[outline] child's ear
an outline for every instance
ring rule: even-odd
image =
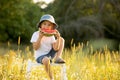
[[[39,23],[38,28],[41,28],[41,23]]]
[[[40,28],[41,26],[40,27],[41,23],[37,23],[37,28]]]

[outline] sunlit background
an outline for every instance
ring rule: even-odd
[[[41,8],[43,8],[47,7],[47,3],[48,4],[54,1],[55,0],[33,0],[34,3],[41,2],[45,2],[46,4],[41,5]]]
[[[36,3],[37,2],[43,1],[47,3],[47,4],[55,0],[32,0]]]

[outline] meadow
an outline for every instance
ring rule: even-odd
[[[65,59],[67,68],[67,74],[68,80],[120,80],[120,56],[119,51],[111,51],[105,46],[103,51],[95,51],[94,54],[88,54],[92,51],[92,47],[90,51],[90,52],[88,50],[87,52],[83,51],[84,43],[83,45],[82,43],[77,46],[73,45],[70,49],[65,48],[63,54],[63,58]],[[0,80],[26,80],[26,75],[25,77],[26,71],[26,67],[28,59],[30,59],[34,61],[33,54],[33,52],[29,46],[27,46],[23,49],[21,51],[20,46],[19,47],[18,45],[16,50],[8,48],[7,50],[3,49],[0,49],[1,52],[3,53],[5,53],[0,55]],[[43,66],[39,66],[41,67],[33,68],[31,73],[30,80],[49,80],[47,75],[45,71],[44,70]],[[57,67],[52,66],[52,70],[55,78],[55,80],[60,80],[60,68],[59,66]]]

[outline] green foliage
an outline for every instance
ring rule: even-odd
[[[63,26],[59,28],[61,29],[59,29],[66,41],[66,45],[69,46],[70,46],[69,42],[70,43],[73,37],[74,40],[74,43],[78,44],[78,42],[83,41],[87,41],[88,40],[100,38],[104,37],[103,27],[104,27],[100,21],[99,21],[97,17],[93,16],[88,16],[90,17],[84,17],[79,19],[75,21],[73,21],[68,24],[62,25]]]
[[[86,44],[88,45],[85,45],[83,51],[88,54],[96,54],[94,53],[99,52],[103,53],[106,48],[110,50],[108,51],[118,51],[119,49],[118,50],[119,46],[118,44],[120,43],[118,41],[110,39],[106,39],[100,38],[102,39],[97,40],[99,39],[91,40]]]
[[[44,13],[40,13],[40,8],[33,3],[32,1],[28,0],[23,0],[19,1],[17,0],[11,1],[3,0],[5,1],[0,1],[0,13],[1,11],[0,15],[1,19],[0,20],[0,41],[17,41],[19,35],[20,36],[21,36],[22,41],[27,42],[29,42],[29,40],[32,34],[35,29],[35,27],[39,19],[39,16],[43,14]]]
[[[81,41],[85,41],[87,40],[99,38],[103,37],[108,38],[119,40],[120,40],[120,26],[119,28],[120,22],[120,7],[119,9],[120,1],[118,0],[55,0],[53,4],[48,5],[48,7],[46,9],[47,12],[53,14],[55,17],[57,22],[60,26],[60,29],[59,29],[62,34],[63,37],[65,38],[66,42],[67,45],[70,46],[70,42],[73,38],[74,40],[74,42],[77,43]]]
[[[81,41],[84,41],[92,39],[101,38],[110,38],[115,39],[119,41],[120,39],[120,26],[119,28],[120,22],[120,7],[119,9],[120,1],[118,0],[54,0],[54,2],[49,4],[47,8],[43,9],[40,8],[41,5],[46,3],[42,2],[39,2],[35,4],[32,0],[20,0],[22,1],[15,0],[13,1],[3,0],[1,1],[0,2],[0,41],[17,41],[19,35],[20,37],[21,35],[21,40],[24,42],[29,42],[30,38],[32,34],[36,29],[35,27],[40,17],[44,14],[52,14],[55,18],[56,22],[58,23],[60,32],[65,39],[66,41],[66,45],[69,46],[72,39],[74,39],[74,41],[76,44]]]

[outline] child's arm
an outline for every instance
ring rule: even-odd
[[[56,39],[57,38],[55,43],[53,43],[53,48],[55,51],[59,50],[60,46],[60,41],[61,37],[59,32],[57,30],[55,37],[56,35]]]
[[[43,35],[44,34],[40,33],[38,38],[36,42],[33,43],[33,49],[37,50],[40,46],[41,40],[43,36]]]

